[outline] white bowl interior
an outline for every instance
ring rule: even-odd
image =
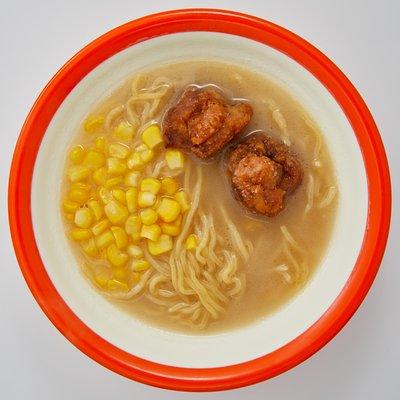
[[[98,66],[77,85],[67,97],[54,116],[46,132],[38,153],[32,184],[32,214],[36,241],[47,272],[59,293],[76,315],[95,332],[114,345],[134,355],[163,364],[186,367],[216,367],[244,362],[269,353],[288,343],[306,330],[322,316],[342,290],[351,273],[361,246],[366,224],[368,199],[366,176],[361,153],[352,129],[341,109],[327,90],[311,73],[287,56],[269,47],[248,39],[226,34],[205,32],[189,32],[169,35],[151,39],[133,46],[115,55]],[[331,153],[336,170],[340,194],[336,226],[326,257],[308,286],[292,301],[276,313],[253,324],[227,333],[202,336],[194,336],[164,331],[144,324],[121,311],[93,289],[83,277],[65,236],[59,210],[60,198],[60,184],[66,152],[77,126],[97,101],[138,70],[174,60],[212,58],[241,64],[268,76],[290,92],[305,107],[321,128]]]

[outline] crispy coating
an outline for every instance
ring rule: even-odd
[[[203,159],[211,157],[214,155],[239,134],[249,122],[252,115],[252,109],[250,105],[246,103],[238,103],[231,105],[226,101],[220,93],[213,89],[200,89],[196,87],[190,87],[185,91],[180,99],[175,106],[168,110],[163,122],[163,130],[166,140],[166,146],[179,148],[191,152],[198,157]]]

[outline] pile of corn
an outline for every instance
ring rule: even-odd
[[[72,148],[69,154],[70,164],[67,170],[69,189],[62,205],[65,218],[71,222],[70,237],[73,241],[78,242],[83,252],[92,259],[102,259],[108,261],[108,268],[103,268],[102,273],[95,273],[94,278],[96,284],[106,290],[128,290],[139,281],[143,272],[150,268],[150,264],[144,257],[143,249],[145,245],[151,255],[158,256],[166,253],[173,249],[173,238],[180,234],[183,216],[191,206],[188,194],[180,188],[176,179],[167,176],[160,179],[144,175],[144,168],[157,157],[163,156],[170,171],[184,170],[184,156],[179,150],[171,149],[164,150],[163,137],[158,125],[154,124],[146,128],[141,134],[141,144],[132,150],[128,144],[132,140],[134,133],[133,129],[127,122],[121,122],[114,130],[112,134],[116,141],[109,144],[106,137],[95,134],[102,129],[104,118],[97,116],[87,119],[84,125],[85,131],[93,135],[92,145],[88,148],[78,145]],[[197,247],[197,239],[194,235],[189,235],[186,242],[186,247],[189,251]]]

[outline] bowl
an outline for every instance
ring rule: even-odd
[[[41,93],[26,120],[17,143],[11,168],[9,187],[9,216],[11,233],[19,265],[32,293],[49,319],[72,344],[104,366],[126,377],[151,385],[175,390],[202,391],[231,389],[268,379],[289,369],[308,358],[337,334],[362,302],[378,270],[386,243],[390,220],[391,196],[389,172],[384,147],[373,119],[360,95],[339,69],[323,54],[304,40],[283,28],[265,20],[231,11],[203,9],[190,9],[159,13],[130,22],[107,33],[88,45],[63,66]],[[59,211],[60,197],[59,189],[66,149],[77,126],[99,97],[104,96],[135,71],[165,62],[192,58],[212,58],[236,62],[266,75],[291,93],[307,110],[321,128],[332,156],[341,193],[334,233],[325,257],[312,280],[300,294],[277,312],[248,326],[225,333],[196,336],[164,331],[147,325],[120,311],[89,286],[80,272],[65,236]]]

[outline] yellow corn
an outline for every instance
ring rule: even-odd
[[[151,125],[144,130],[142,134],[142,139],[145,144],[151,149],[155,148],[157,146],[162,143],[163,143],[163,137],[159,126],[157,125]]]
[[[177,200],[181,207],[181,209],[183,213],[187,211],[190,207],[191,205],[190,200],[188,195],[185,191],[181,190],[176,193],[174,197]]]
[[[95,241],[96,245],[99,249],[103,249],[110,245],[114,243],[115,239],[114,236],[110,230],[108,230],[104,232],[97,236],[96,235]]]
[[[70,150],[69,157],[71,161],[75,164],[79,164],[83,161],[85,154],[84,146],[78,145],[76,146],[75,146]]]
[[[150,192],[144,192],[140,191],[138,195],[138,206],[142,208],[150,207],[155,204],[156,200],[156,195]]]
[[[141,160],[142,158],[143,163],[147,163],[153,159],[154,158],[154,154],[153,150],[150,149],[145,145],[144,144],[140,146],[135,150],[139,153]],[[140,150],[138,149],[141,148]]]
[[[121,121],[116,127],[113,132],[113,136],[123,141],[131,141],[133,137],[135,132],[134,127],[127,122],[125,121]]]
[[[97,169],[93,172],[92,177],[94,182],[98,185],[104,185],[108,177],[107,171],[108,170],[104,167]]]
[[[133,260],[131,266],[131,270],[135,272],[141,272],[146,270],[150,268],[150,265],[148,261],[141,259],[143,260]]]
[[[128,156],[130,152],[130,148],[128,146],[118,143],[112,143],[114,144],[110,144],[108,149],[110,157],[115,157],[120,159],[124,159]]]
[[[107,281],[107,286],[106,284],[107,290],[113,291],[113,290],[126,292],[127,291],[129,290],[128,284],[124,282],[120,282],[120,281],[116,279],[112,279]]]
[[[89,229],[75,228],[77,229],[73,229],[70,231],[70,235],[73,240],[78,241],[86,240],[92,237],[92,233]]]
[[[104,183],[105,188],[109,189],[123,182],[123,177],[121,176],[115,176],[117,177],[110,178],[106,180],[105,185]]]
[[[76,182],[71,184],[71,190],[76,189],[88,191],[90,191],[91,187],[90,185],[84,182]]]
[[[175,179],[171,177],[166,177],[162,179],[161,184],[161,192],[162,194],[171,195],[175,194],[178,188],[178,185]]]
[[[82,164],[92,170],[95,170],[101,167],[105,164],[105,158],[104,154],[94,150],[89,150],[86,154],[83,160]]]
[[[178,236],[181,231],[181,222],[182,218],[180,215],[175,221],[171,223],[167,223],[163,222],[160,224],[162,232],[168,235],[173,236]]]
[[[97,131],[102,128],[104,121],[104,117],[100,115],[96,115],[94,116],[90,116],[85,120],[84,124],[84,128],[87,133],[93,133]]]
[[[103,219],[95,224],[91,229],[94,235],[98,235],[105,231],[111,224],[109,220],[107,219]]]
[[[128,269],[125,267],[121,267],[117,268],[113,268],[113,278],[120,282],[126,281],[128,277]]]
[[[124,183],[126,186],[137,187],[139,183],[140,173],[141,172],[135,171],[131,171],[126,174],[124,179]]]
[[[158,214],[154,210],[150,208],[145,208],[147,209],[142,209],[139,214],[141,220],[144,225],[150,225],[154,224],[157,220],[158,218]]]
[[[127,161],[127,165],[129,169],[139,170],[143,169],[144,165],[145,164],[140,155],[140,153],[135,151],[128,159]]]
[[[163,234],[162,234],[157,241],[152,242],[148,240],[148,249],[150,253],[151,254],[155,256],[165,253],[173,249],[173,243],[172,239],[169,235]]]
[[[179,215],[181,211],[181,207],[179,203],[175,200],[171,198],[165,197],[163,197],[158,207],[157,208],[157,212],[160,217],[163,221],[168,223],[174,221]]]
[[[188,250],[192,250],[196,249],[198,243],[198,239],[196,235],[194,234],[190,234],[187,238],[185,244],[185,248]]]
[[[104,136],[100,136],[95,139],[94,144],[95,149],[103,153],[106,153],[107,147],[107,140]]]
[[[125,231],[125,230],[120,227],[116,227],[114,226],[110,228],[110,229],[114,236],[115,242],[118,249],[122,249],[126,247],[128,243],[128,237]]]
[[[118,225],[124,223],[127,218],[129,214],[128,210],[125,206],[114,200],[112,200],[107,204],[105,205],[104,210],[107,217],[113,224]]]
[[[71,200],[80,204],[81,204],[85,203],[88,199],[90,194],[89,193],[87,190],[77,188],[73,188],[69,193],[68,196]]]
[[[74,220],[75,224],[76,225],[81,228],[89,228],[92,224],[93,219],[91,211],[87,208],[81,208],[76,211]]]
[[[138,283],[140,281],[141,277],[141,273],[139,272],[134,272],[131,274],[132,280],[134,283]]]
[[[161,228],[156,224],[152,224],[154,225],[143,225],[141,229],[140,235],[142,238],[146,238],[150,240],[151,241],[157,241],[159,238],[161,234]]]
[[[114,175],[115,176],[124,174],[127,168],[126,164],[119,159],[115,157],[111,157],[107,159],[107,171],[110,175]]]
[[[126,203],[128,210],[131,213],[135,212],[137,209],[138,196],[138,192],[137,188],[132,187],[127,190],[125,195]]]
[[[73,220],[74,222],[75,215],[70,213],[66,213],[65,216],[65,217],[67,220],[72,222]]]
[[[179,150],[173,149],[168,149],[167,151],[166,149],[165,157],[168,167],[172,170],[182,169],[184,165],[184,157],[183,153]]]
[[[123,204],[126,204],[126,194],[124,190],[120,189],[113,189],[112,192],[113,197],[118,201]]]
[[[107,247],[107,258],[108,260],[113,266],[120,267],[124,266],[127,262],[129,258],[127,254],[120,251],[116,245],[117,244],[112,244]]]
[[[88,255],[92,257],[96,257],[98,255],[98,251],[97,247],[93,238],[88,239],[90,240],[80,242],[80,245],[83,251]]]
[[[99,221],[100,219],[103,215],[103,210],[100,204],[97,200],[91,200],[88,202],[88,206],[92,213],[96,221]]]
[[[150,177],[151,178],[146,178],[142,180],[140,186],[140,190],[144,192],[150,192],[156,195],[159,191],[161,187],[161,183],[158,179]]]
[[[133,242],[135,243],[139,241],[140,239],[140,235],[142,223],[140,217],[137,215],[133,215],[129,216],[125,223],[125,230],[127,234],[131,236]]]
[[[75,213],[75,211],[79,208],[79,204],[76,202],[66,199],[63,202],[63,208],[66,213]]]
[[[134,245],[129,245],[126,250],[129,256],[133,257],[134,258],[141,258],[143,255],[143,251],[140,246]]]
[[[102,288],[104,288],[107,284],[109,280],[111,277],[111,273],[109,269],[107,268],[101,268],[100,270],[97,268],[96,268],[94,276],[94,281],[96,284]]]
[[[101,187],[98,191],[98,193],[99,197],[104,204],[107,204],[113,200],[113,197],[111,192],[107,188]]]
[[[78,182],[84,180],[89,176],[91,172],[89,168],[83,165],[76,165],[69,168],[67,173],[68,177],[71,182]]]

